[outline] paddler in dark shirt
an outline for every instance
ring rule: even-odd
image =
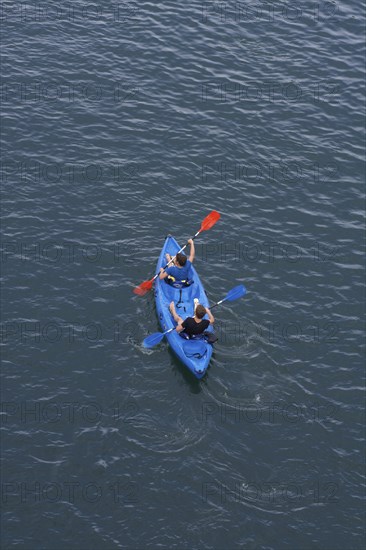
[[[172,315],[177,324],[176,330],[178,333],[184,331],[189,337],[201,334],[207,329],[209,325],[214,323],[214,318],[212,314],[209,309],[200,304],[197,305],[195,310],[194,317],[189,317],[184,320],[176,313],[174,301],[172,301],[169,308]],[[203,319],[207,312],[209,319]]]

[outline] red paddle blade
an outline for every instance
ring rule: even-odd
[[[134,288],[133,291],[136,294],[140,296],[142,296],[152,289],[154,279],[150,279],[152,280],[142,282],[139,286]]]
[[[202,222],[201,225],[200,232],[203,231],[210,229],[220,218],[220,214],[216,211],[212,211]]]

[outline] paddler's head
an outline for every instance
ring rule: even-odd
[[[187,258],[183,253],[178,253],[176,256],[176,261],[178,265],[182,267],[186,264]]]
[[[202,319],[205,316],[206,312],[206,310],[204,306],[200,304],[196,306],[195,315],[198,319]]]

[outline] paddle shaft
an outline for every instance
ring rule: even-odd
[[[209,306],[210,311],[211,310],[222,303],[223,301],[224,303],[225,299],[223,299],[211,306]]]

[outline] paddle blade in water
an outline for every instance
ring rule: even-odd
[[[145,338],[143,342],[143,346],[146,348],[151,348],[158,344],[163,338],[164,337],[164,333],[156,332],[158,333],[154,333],[146,338]]]
[[[239,286],[235,287],[230,291],[229,291],[224,300],[231,301],[235,300],[240,298],[246,294],[246,289],[244,285],[237,285]]]
[[[133,291],[136,294],[140,296],[142,296],[146,294],[146,293],[150,291],[153,285],[153,279],[150,279],[152,280],[142,282],[139,286],[134,288]]]
[[[220,214],[216,211],[212,211],[202,222],[200,230],[200,232],[210,229],[220,218]]]

